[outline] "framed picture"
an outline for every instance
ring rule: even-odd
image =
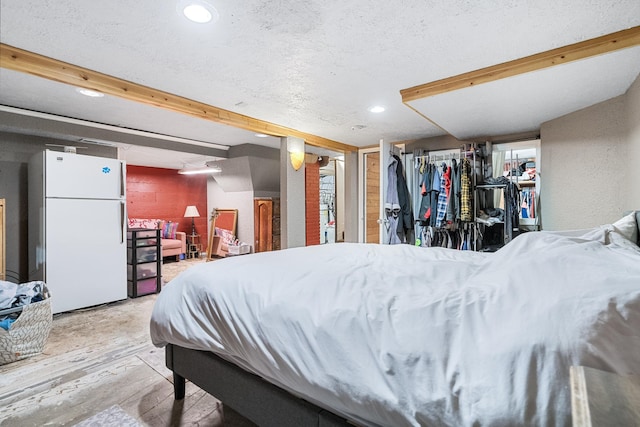
[[[231,236],[235,239],[237,231],[237,221],[238,209],[222,209],[214,208],[211,213],[210,220],[209,239],[207,247],[207,261],[214,259],[214,257],[224,257],[225,255],[224,245],[222,239],[224,237]]]

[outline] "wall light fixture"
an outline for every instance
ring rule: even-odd
[[[300,169],[304,163],[305,159],[304,144],[304,140],[298,139],[294,139],[289,142],[288,149],[290,157],[290,161],[292,166],[296,171]]]

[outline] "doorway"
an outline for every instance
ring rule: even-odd
[[[492,154],[493,177],[506,176],[517,182],[520,189],[520,198],[521,204],[519,226],[520,230],[540,230],[541,226],[539,205],[540,201],[540,139],[507,143],[497,143],[493,145]],[[496,199],[494,205],[500,207],[503,201]]]
[[[335,160],[331,160],[324,166],[320,167],[319,189],[320,207],[320,244],[334,243],[337,241],[336,236],[337,225],[336,214],[336,168]]]

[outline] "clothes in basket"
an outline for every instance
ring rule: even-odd
[[[52,323],[52,315],[49,292],[44,282],[36,281],[23,284],[16,284],[0,280],[0,365],[23,359],[41,353],[49,335]]]

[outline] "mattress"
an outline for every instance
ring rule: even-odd
[[[170,343],[189,348],[213,352],[295,394],[362,425],[407,426],[432,425],[467,426],[570,425],[569,366],[583,365],[620,374],[640,373],[640,249],[625,232],[611,227],[594,229],[571,235],[533,232],[519,236],[497,252],[489,254],[447,249],[343,243],[247,255],[194,266],[170,282],[159,295],[151,319],[151,339],[159,347]]]

